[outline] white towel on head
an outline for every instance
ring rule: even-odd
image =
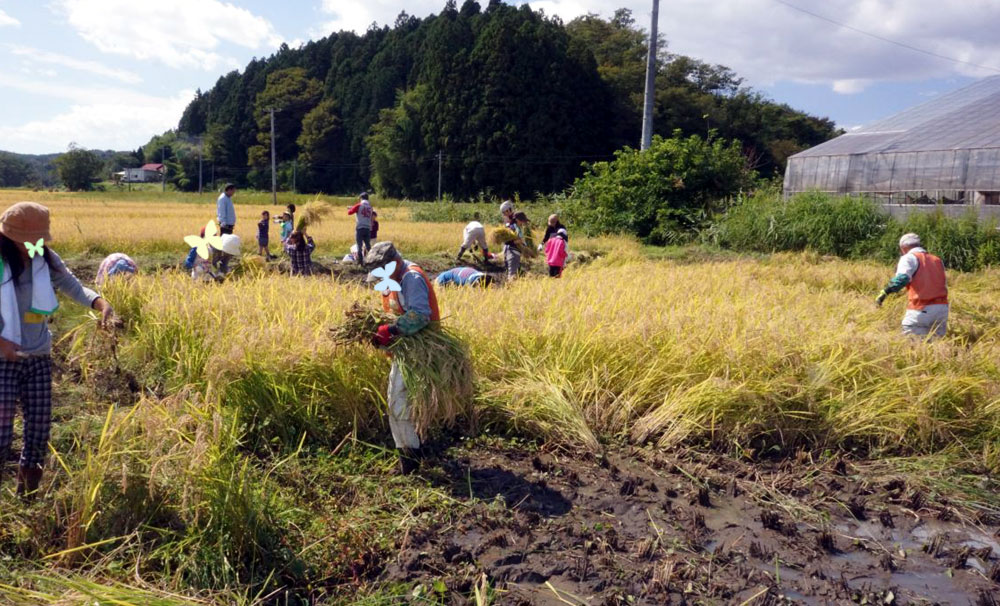
[[[0,317],[3,323],[3,327],[0,331],[0,337],[21,346],[21,315],[19,311],[14,282],[11,275],[9,265],[0,261],[3,270],[0,274]],[[35,255],[31,260],[32,284],[32,295],[30,312],[43,315],[50,315],[58,309],[58,301],[52,285],[49,268],[42,255]]]

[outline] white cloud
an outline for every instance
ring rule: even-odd
[[[13,54],[23,57],[33,62],[46,63],[115,79],[127,83],[133,84],[141,82],[142,78],[137,74],[128,70],[113,68],[95,61],[83,60],[61,54],[23,46],[11,45],[10,49]]]
[[[20,21],[13,17],[12,17],[2,10],[0,10],[0,27],[9,26],[18,27],[21,25]]]
[[[240,66],[235,60],[220,53],[220,46],[225,43],[252,49],[277,47],[282,41],[269,21],[245,9],[217,0],[173,0],[169,2],[135,2],[131,0],[56,0],[56,4],[77,34],[103,52],[130,57],[138,61],[159,62],[174,68],[197,68],[209,71]]]
[[[822,83],[841,94],[855,94],[874,81],[897,80],[919,80],[957,75],[980,77],[998,72],[937,58],[852,31],[793,9],[774,0],[673,0],[661,4],[659,30],[668,39],[669,51],[728,66],[754,86],[765,86],[781,81]],[[963,2],[952,0],[844,0],[834,3],[823,0],[788,0],[791,4],[872,34],[971,63],[1000,68],[1000,40],[986,24],[1000,22],[1000,2]],[[402,8],[419,17],[441,12],[441,0],[416,0],[405,4],[397,0],[320,0],[319,11],[331,18],[311,34],[322,35],[345,28],[362,34],[373,21],[391,25]],[[648,29],[651,7],[649,0],[622,0],[611,4],[605,0],[542,0],[526,2],[533,7],[566,20],[592,12],[609,18],[617,7],[630,8],[638,25]],[[478,0],[484,8],[488,0]]]
[[[867,80],[861,79],[843,79],[833,81],[832,86],[833,91],[842,94],[856,94],[861,92],[871,83]]]
[[[131,95],[120,99],[108,98],[99,102],[86,102],[72,105],[65,111],[53,116],[16,126],[0,126],[0,137],[5,149],[12,149],[24,153],[49,153],[65,151],[71,141],[87,148],[124,150],[136,148],[147,142],[152,135],[175,127],[179,116],[193,95],[194,91],[182,91],[171,97],[157,97]],[[84,95],[89,101],[93,95]]]

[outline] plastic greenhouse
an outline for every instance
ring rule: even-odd
[[[844,135],[789,157],[784,181],[785,196],[805,191],[816,190],[833,193],[866,195],[888,203],[946,203],[1000,205],[1000,76],[994,76],[912,108],[884,120]]]

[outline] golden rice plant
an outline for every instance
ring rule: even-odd
[[[452,426],[459,417],[468,417],[471,410],[474,380],[468,347],[460,337],[438,322],[434,322],[415,334],[397,337],[385,352],[400,365],[413,420],[419,435],[426,437],[431,429],[438,426]],[[330,332],[338,343],[369,345],[378,327],[383,324],[390,324],[395,320],[386,314],[362,306],[356,302],[345,311],[345,321]]]

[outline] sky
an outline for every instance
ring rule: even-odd
[[[342,29],[363,33],[373,23],[392,24],[401,10],[420,18],[440,11],[445,0],[172,0],[151,3],[131,0],[0,0],[0,149],[24,153],[64,152],[71,142],[85,148],[127,150],[142,146],[153,135],[174,128],[196,89],[208,90],[222,74],[244,67],[252,57],[269,57],[283,42],[293,47]],[[777,101],[836,122],[845,129],[856,128],[1000,71],[1000,39],[991,26],[1000,22],[999,0],[662,0],[658,24],[670,51],[732,68],[747,84]],[[608,18],[617,7],[629,8],[642,27],[650,25],[651,0],[506,0],[518,4],[527,3],[565,21],[591,12]]]

